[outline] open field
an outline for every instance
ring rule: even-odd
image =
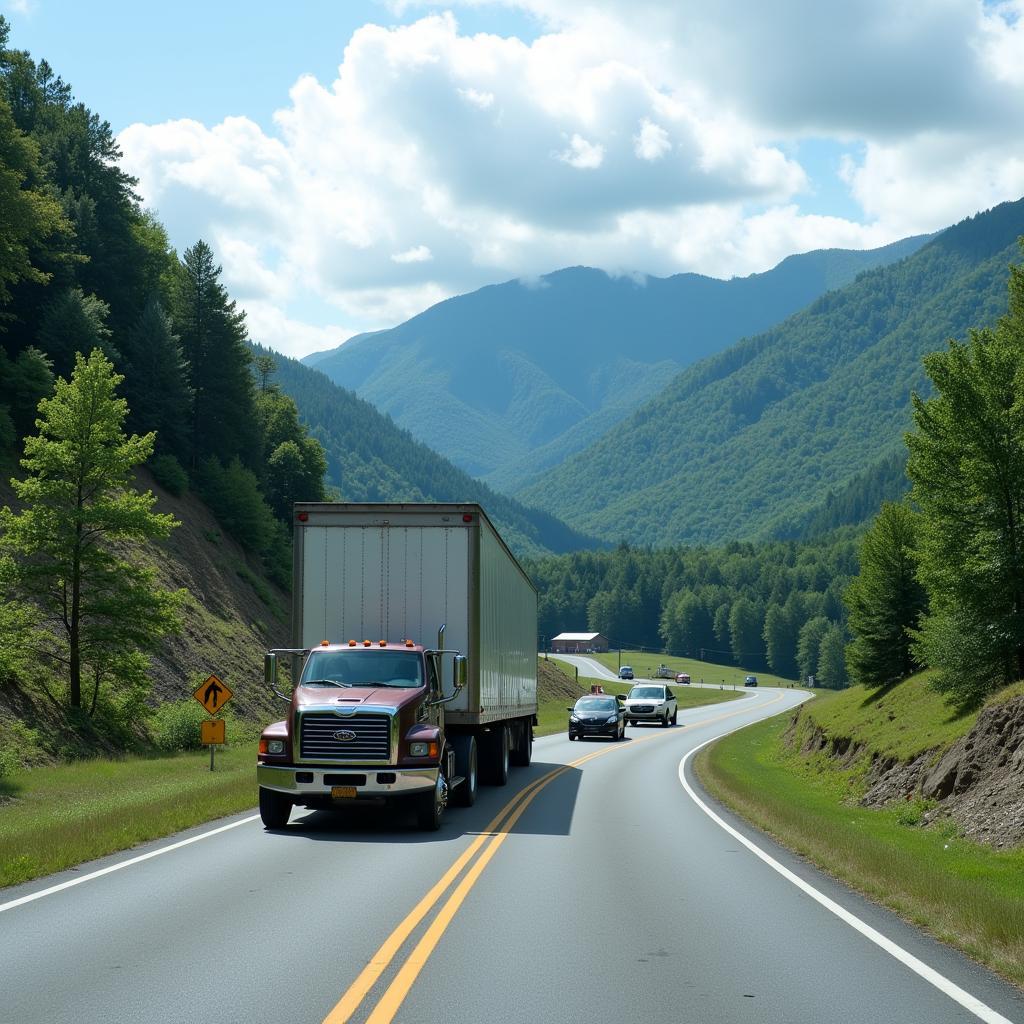
[[[631,665],[637,679],[653,677],[656,669],[664,663],[673,673],[682,672],[689,673],[694,683],[716,683],[742,688],[745,676],[753,671],[762,686],[797,687],[797,682],[771,674],[739,667],[723,665],[687,658],[635,651],[622,651],[587,655],[616,673],[621,665]]]
[[[922,828],[923,801],[917,800],[895,808],[875,809],[858,806],[865,764],[843,765],[821,753],[806,757],[782,740],[790,720],[776,719],[752,726],[724,739],[699,754],[694,767],[711,794],[821,868],[1024,987],[1024,848],[1001,852],[964,840],[947,819]],[[972,725],[975,715],[957,719],[916,682],[897,697],[896,693],[865,703],[866,694],[849,691],[825,695],[804,707],[804,714],[836,735],[851,736],[906,757],[932,747],[940,736],[946,746]],[[903,714],[889,717],[897,703]]]

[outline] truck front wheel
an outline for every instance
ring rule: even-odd
[[[260,786],[259,791],[259,811],[264,828],[270,830],[283,829],[287,824],[293,804],[289,796]]]
[[[447,804],[448,788],[443,772],[438,775],[438,781],[431,791],[417,797],[417,823],[420,829],[426,831],[438,831],[441,824],[441,818]]]
[[[478,784],[478,748],[474,735],[459,735],[452,738],[452,742],[455,752],[455,774],[463,777],[463,782],[456,786],[452,793],[453,802],[461,806],[472,806],[475,802]]]

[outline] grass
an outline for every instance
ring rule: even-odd
[[[728,666],[686,658],[634,651],[622,651],[621,655],[617,652],[587,655],[616,673],[621,664],[632,666],[637,679],[652,678],[657,668],[664,663],[673,673],[682,672],[690,674],[693,682],[716,683],[743,688],[745,675],[755,674],[762,686],[795,687],[799,685],[794,681],[770,674],[739,667]]]
[[[217,749],[214,772],[209,772],[209,753],[205,750],[155,758],[130,757],[115,761],[93,760],[51,767],[21,770],[4,779],[0,794],[0,888],[21,883],[220,817],[254,807],[257,797],[255,778],[255,742],[251,740]]]
[[[1024,981],[1024,849],[1001,852],[962,839],[948,819],[925,829],[919,825],[926,803],[917,800],[893,809],[860,808],[850,796],[856,789],[858,765],[841,771],[822,754],[806,758],[782,739],[789,720],[777,718],[752,726],[722,740],[697,755],[696,770],[710,792],[759,827],[838,878],[1022,986]],[[892,750],[907,750],[947,732],[950,724],[928,704],[921,709],[924,722],[932,722],[935,730],[916,743],[894,727],[885,711],[879,720],[873,702],[868,713],[876,737]],[[856,700],[849,692],[814,701],[805,711],[820,723],[853,723]]]

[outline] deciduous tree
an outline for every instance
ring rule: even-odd
[[[128,406],[115,392],[122,379],[98,348],[87,358],[79,354],[71,380],[57,378],[54,396],[39,402],[39,434],[26,439],[22,463],[27,477],[11,482],[24,510],[17,514],[5,506],[0,512],[0,584],[7,594],[36,608],[39,626],[32,634],[38,653],[65,671],[71,707],[83,706],[82,680],[86,673],[94,682],[93,704],[111,659],[127,664],[134,652],[151,651],[163,636],[176,629],[183,595],[158,588],[155,569],[144,566],[133,553],[135,542],[166,537],[177,524],[172,516],[153,512],[154,495],[137,492],[132,485],[132,468],[147,459],[153,448],[153,434],[126,436],[122,428]]]

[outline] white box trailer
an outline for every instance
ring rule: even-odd
[[[293,647],[309,649],[328,639],[330,643],[413,639],[417,644],[431,645],[444,625],[444,647],[461,651],[468,659],[468,683],[444,712],[448,727],[483,725],[537,714],[537,590],[478,504],[412,504],[300,503],[295,505],[293,600]],[[451,660],[444,660],[443,690],[449,694],[454,686]]]
[[[267,653],[267,682],[289,705],[288,717],[265,728],[261,736],[257,769],[261,816],[267,828],[283,828],[294,806],[342,808],[353,800],[414,804],[422,828],[437,828],[451,792],[453,803],[472,805],[479,779],[503,786],[511,764],[529,765],[537,710],[537,592],[478,504],[296,504],[294,509],[293,645],[289,649]],[[277,658],[291,658],[294,684],[290,696],[277,689]]]

